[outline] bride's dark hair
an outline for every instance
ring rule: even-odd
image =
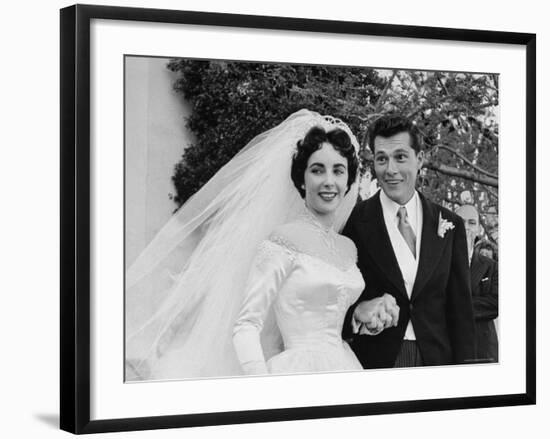
[[[344,130],[337,128],[327,131],[318,126],[314,126],[308,131],[303,139],[297,142],[297,147],[292,159],[291,172],[291,177],[295,186],[303,199],[305,196],[305,191],[303,188],[305,171],[307,167],[307,163],[311,155],[316,151],[320,149],[323,143],[328,143],[346,159],[348,164],[348,173],[347,192],[355,181],[359,164],[356,152],[349,136]]]

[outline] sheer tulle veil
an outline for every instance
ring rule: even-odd
[[[178,210],[127,270],[125,297],[125,333],[126,381],[241,375],[241,371],[232,344],[232,328],[240,308],[249,269],[258,245],[277,226],[292,220],[304,209],[304,202],[290,179],[291,160],[297,143],[312,126],[320,126],[326,129],[342,128],[349,134],[356,149],[359,144],[345,123],[337,119],[301,109],[274,128],[255,137],[200,190]],[[343,227],[356,201],[358,190],[356,181],[352,186],[338,209],[335,226],[338,230]],[[263,334],[266,352],[273,348],[275,327],[266,324]]]

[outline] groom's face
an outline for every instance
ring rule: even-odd
[[[409,201],[414,193],[417,175],[422,166],[423,160],[423,151],[417,153],[411,146],[411,140],[409,132],[401,132],[389,137],[377,136],[374,140],[374,168],[377,179],[382,189],[387,196],[398,204],[403,205]]]

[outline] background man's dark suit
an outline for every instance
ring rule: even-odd
[[[495,362],[498,361],[498,341],[494,323],[494,319],[498,317],[498,274],[497,263],[493,260],[484,256],[474,252],[472,258],[470,269],[471,273],[471,282],[476,334],[476,359]]]
[[[448,210],[427,200],[420,194],[423,212],[423,222],[419,265],[410,301],[407,295],[403,280],[384,221],[379,193],[369,199],[357,204],[343,232],[354,241],[358,249],[358,265],[364,277],[366,288],[356,303],[378,297],[386,293],[393,295],[400,309],[398,325],[384,330],[378,335],[352,335],[350,321],[355,305],[349,309],[344,326],[344,338],[353,338],[351,346],[365,368],[376,368],[393,367],[403,339],[409,319],[411,319],[424,365],[439,365],[461,363],[474,359],[474,326],[467,251],[464,225],[462,219]],[[438,236],[439,215],[454,224],[454,229],[448,229],[443,238]]]

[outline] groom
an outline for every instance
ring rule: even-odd
[[[415,189],[416,180],[423,163],[423,156],[416,127],[404,117],[392,115],[379,118],[370,129],[368,145],[374,155],[374,168],[381,190],[370,198],[357,204],[342,233],[354,241],[358,249],[358,265],[364,278],[366,287],[359,299],[348,311],[344,327],[344,338],[351,338],[351,346],[365,368],[403,367],[468,363],[474,359],[474,325],[466,238],[463,220],[450,211],[429,201]]]

